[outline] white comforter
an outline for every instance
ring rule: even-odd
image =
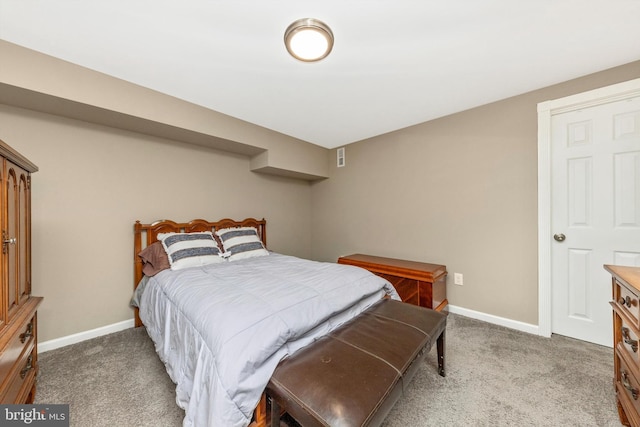
[[[278,362],[358,314],[387,294],[399,299],[394,289],[387,281],[360,268],[332,263],[323,263],[272,253],[266,256],[176,271],[166,270],[149,279],[139,301],[140,315],[172,380],[176,383],[176,402],[187,412],[182,426],[208,427],[247,426],[263,391]]]

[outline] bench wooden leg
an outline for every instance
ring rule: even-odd
[[[445,377],[445,331],[443,331],[437,340],[437,344],[438,366],[438,372],[440,376]]]
[[[276,401],[275,399],[271,398],[271,427],[280,427],[280,422],[281,410],[280,406]]]

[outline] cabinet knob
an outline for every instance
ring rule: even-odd
[[[629,308],[636,305],[636,300],[633,300],[628,296],[624,297],[620,297],[618,300],[618,303]]]
[[[6,230],[3,230],[2,233],[3,253],[7,253],[8,246],[6,245],[12,244],[16,245],[17,240],[14,236],[14,238],[9,238],[7,233]]]

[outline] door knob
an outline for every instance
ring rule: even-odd
[[[556,234],[553,236],[556,241],[561,242],[565,240],[566,238],[566,236],[564,234],[560,233],[561,234]]]

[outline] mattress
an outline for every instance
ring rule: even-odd
[[[176,385],[176,403],[186,411],[183,426],[247,426],[271,375],[280,361],[359,314],[386,295],[399,300],[397,293],[389,282],[359,267],[311,261],[271,252],[270,255],[174,271],[166,270],[144,280],[145,284],[137,298],[141,318],[169,375]]]

